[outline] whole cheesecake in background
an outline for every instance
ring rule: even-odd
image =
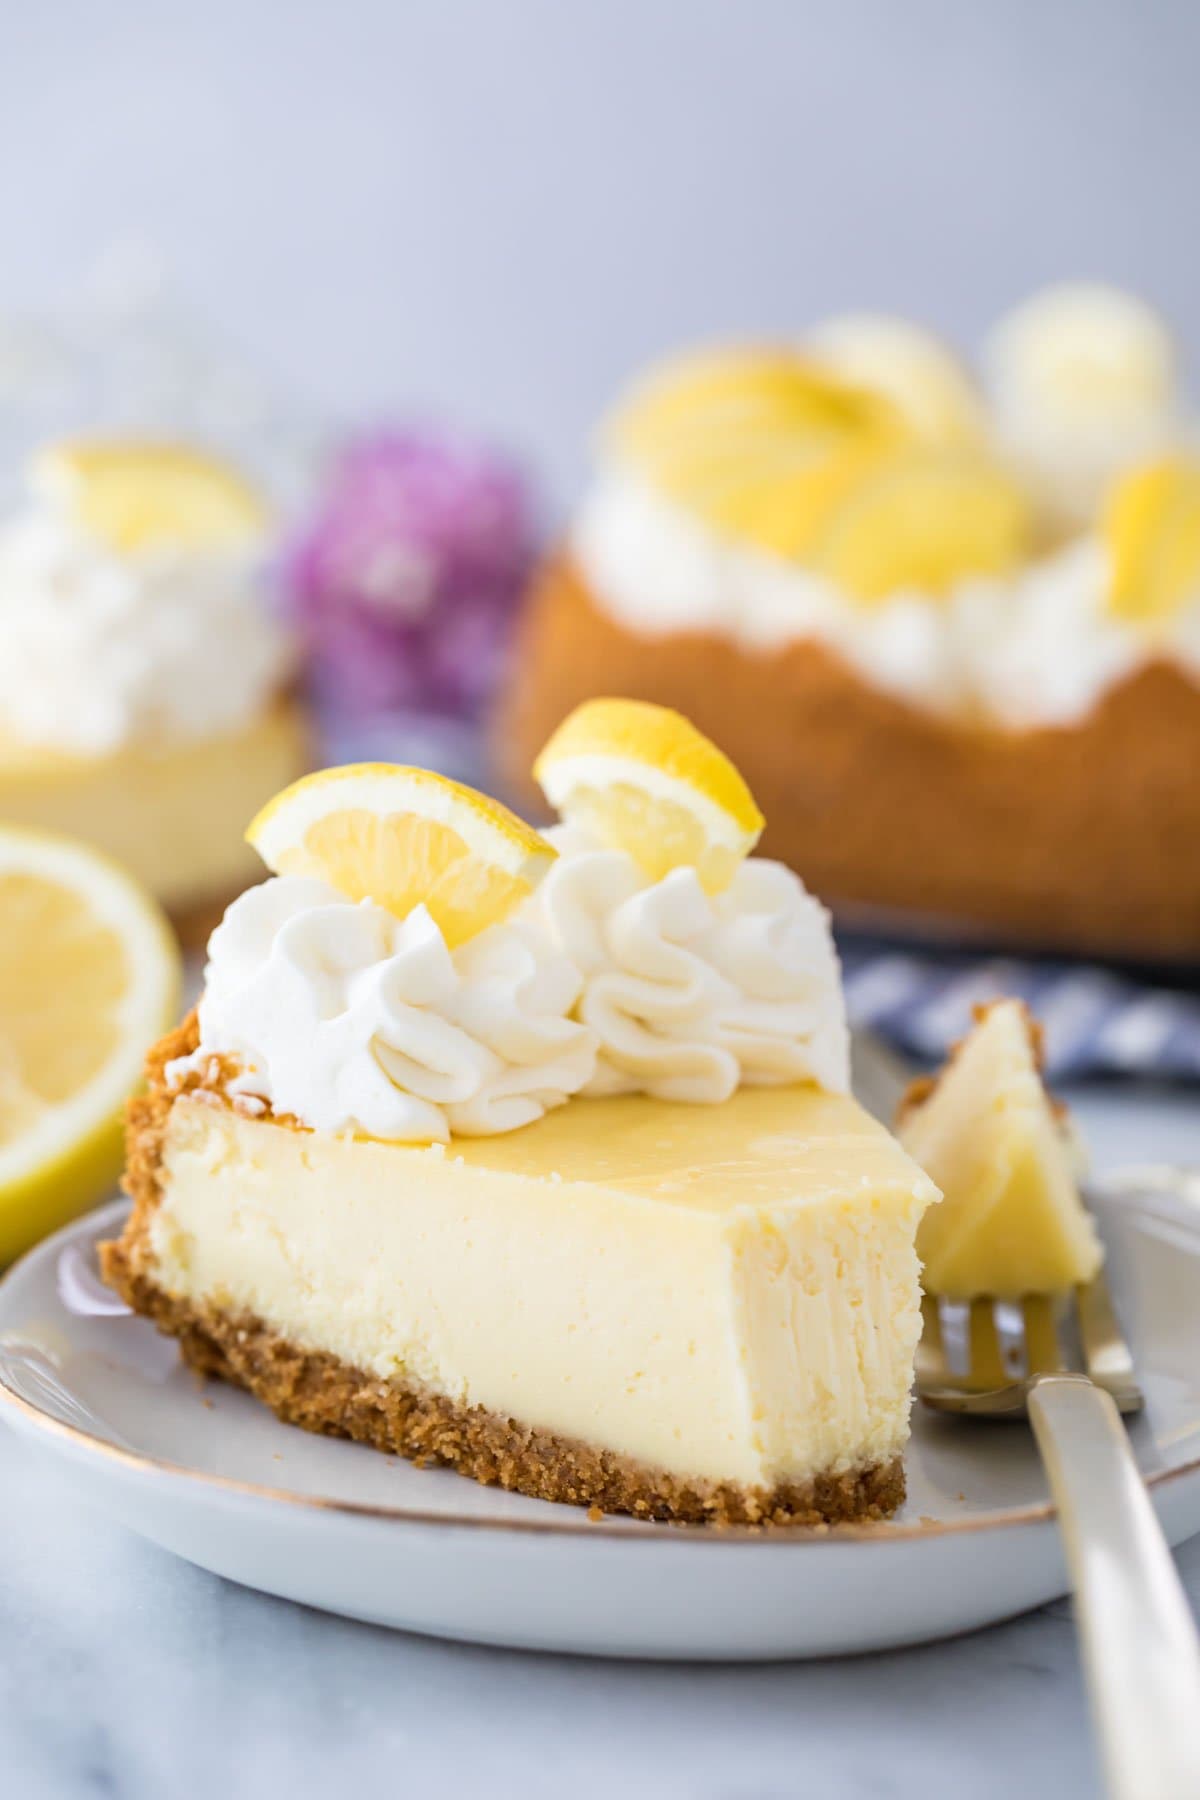
[[[150,1055],[148,1094],[131,1104],[127,1182],[135,1207],[120,1240],[104,1248],[107,1280],[178,1342],[190,1365],[241,1384],[294,1424],[343,1435],[533,1496],[656,1518],[783,1525],[878,1519],[900,1504],[920,1306],[916,1228],[938,1191],[894,1140],[847,1096],[848,1036],[828,917],[790,870],[751,855],[762,820],[739,773],[685,721],[660,709],[610,702],[569,719],[539,758],[539,776],[566,821],[546,839],[486,797],[427,772],[381,764],[332,769],[294,785],[263,811],[249,832],[274,877],[236,900],[212,939],[199,1010]]]
[[[678,707],[727,746],[769,814],[766,849],[797,868],[845,917],[953,925],[1002,942],[1136,956],[1195,957],[1200,946],[1200,478],[1166,329],[1142,303],[1108,289],[1066,288],[1036,297],[992,334],[980,384],[932,336],[902,321],[865,316],[832,321],[795,346],[744,345],[683,356],[651,373],[619,404],[602,434],[598,470],[565,538],[534,583],[496,740],[515,790],[536,803],[522,771],[564,708],[615,691]]]
[[[208,929],[230,897],[259,875],[258,863],[242,839],[246,815],[307,765],[307,720],[291,692],[293,656],[289,640],[264,610],[262,589],[269,523],[260,500],[233,471],[190,448],[165,444],[81,441],[50,447],[32,465],[27,507],[0,527],[0,820],[58,831],[91,842],[118,860],[162,901],[184,931]]]

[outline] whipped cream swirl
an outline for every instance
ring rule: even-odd
[[[131,743],[152,744],[219,735],[250,721],[287,677],[292,657],[286,636],[262,609],[261,547],[200,548],[162,545],[123,555],[89,533],[47,498],[0,529],[0,730],[24,742],[86,755],[104,755]]]
[[[582,1090],[591,1095],[643,1092],[667,1100],[719,1104],[741,1085],[768,1085],[811,1080],[834,1092],[848,1088],[848,1038],[838,964],[825,911],[790,870],[772,861],[752,858],[741,865],[728,889],[712,897],[705,893],[693,869],[681,868],[654,882],[625,853],[605,848],[575,829],[563,827],[547,833],[561,853],[528,907],[579,971],[583,986],[575,1014],[595,1035],[600,1047],[595,1073]]]
[[[355,1131],[388,1141],[429,1142],[512,1131],[537,1119],[589,1083],[597,1052],[593,1032],[568,1016],[581,990],[576,970],[531,923],[515,920],[494,925],[452,952],[424,906],[402,920],[369,900],[355,903],[321,880],[284,876],[269,880],[236,900],[210,941],[204,993],[199,1007],[200,1049],[171,1070],[174,1078],[220,1054],[240,1065],[231,1093],[256,1096],[318,1131]]]
[[[1200,591],[1167,620],[1144,623],[1118,618],[1109,610],[1110,561],[1097,535],[1085,535],[1009,578],[967,577],[947,596],[902,592],[866,608],[811,571],[718,533],[628,470],[603,472],[581,509],[571,539],[572,553],[598,606],[642,639],[696,630],[717,634],[755,654],[780,652],[795,642],[820,642],[876,688],[939,716],[1023,729],[1071,724],[1083,717],[1115,686],[1155,660],[1168,660],[1200,681]]]

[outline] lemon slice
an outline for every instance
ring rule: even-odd
[[[302,779],[275,797],[254,819],[245,836],[274,873],[319,876],[356,901],[367,897],[403,918],[424,902],[452,947],[506,916],[531,893],[557,854],[543,837],[501,804],[457,782],[422,769],[386,764],[359,764],[328,769]]]
[[[849,314],[829,319],[808,337],[808,349],[834,374],[844,380],[887,396],[923,442],[945,448],[965,448],[979,445],[986,435],[981,403],[964,366],[935,336],[903,318],[871,314]]]
[[[567,822],[589,831],[604,843],[628,852],[651,878],[657,880],[679,866],[693,866],[708,893],[723,890],[759,838],[764,821],[743,778],[729,760],[682,715],[651,703],[599,698],[581,705],[558,728],[538,757],[533,771],[549,802]]]
[[[915,451],[886,460],[833,511],[812,554],[813,565],[846,593],[866,604],[876,603],[903,589],[939,598],[968,575],[1004,575],[1019,566],[1027,554],[1030,536],[1029,506],[1020,487],[1005,472],[974,456],[934,451]]]
[[[893,406],[882,396],[841,380],[791,349],[762,346],[732,346],[693,353],[670,360],[639,383],[609,421],[604,434],[613,450],[654,464],[661,452],[684,437],[717,432],[768,433],[786,431],[793,440],[837,439],[894,427],[896,416]]]
[[[642,471],[659,490],[728,535],[789,559],[803,557],[835,501],[885,449],[907,442],[910,434],[889,398],[846,383],[790,350],[739,347],[677,359],[644,381],[611,419],[604,437],[610,450]]]
[[[93,440],[68,442],[45,449],[34,462],[34,488],[68,509],[85,529],[122,554],[167,544],[213,549],[251,541],[264,530],[266,512],[260,499],[237,474],[218,461],[187,447],[173,444]]]
[[[1200,462],[1182,456],[1159,459],[1129,474],[1115,487],[1102,526],[1112,562],[1109,608],[1120,617],[1148,623],[1170,620],[1189,601],[1200,597]]]
[[[137,1083],[145,1050],[168,1027],[178,1007],[180,958],[165,919],[153,900],[122,870],[88,846],[48,834],[0,825],[0,1137],[0,1264],[96,1201],[115,1180],[122,1162],[120,1108]]]

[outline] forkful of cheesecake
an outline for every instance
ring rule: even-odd
[[[1020,1001],[1004,1000],[978,1011],[974,1027],[936,1079],[913,1082],[900,1104],[897,1128],[901,1141],[943,1191],[943,1201],[926,1214],[917,1243],[924,1265],[924,1327],[916,1365],[917,1395],[932,1410],[976,1420],[1029,1419],[1041,1455],[1062,1533],[1091,1698],[1112,1800],[1166,1800],[1200,1793],[1200,1645],[1189,1605],[1142,1478],[1121,1416],[1138,1414],[1145,1402],[1104,1272],[1104,1250],[1085,1200],[1083,1148],[1067,1113],[1044,1086],[1041,1031]]]

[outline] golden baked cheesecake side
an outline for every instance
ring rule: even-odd
[[[965,925],[990,938],[1130,956],[1194,957],[1200,948],[1200,799],[1190,774],[1200,745],[1200,462],[1186,442],[1164,329],[1129,297],[1087,289],[1037,300],[995,335],[986,392],[934,341],[897,320],[837,320],[798,346],[738,345],[679,356],[633,384],[602,431],[595,473],[561,545],[536,576],[495,740],[514,794],[528,796],[527,759],[561,711],[599,693],[622,692],[680,708],[728,747],[757,790],[771,819],[765,843],[846,912]]]
[[[129,1118],[130,1223],[104,1254],[105,1275],[132,1305],[173,1335],[194,1367],[239,1382],[291,1423],[348,1437],[531,1495],[652,1518],[782,1525],[880,1519],[900,1504],[919,1311],[918,1223],[938,1192],[895,1141],[849,1098],[841,987],[825,914],[788,870],[753,856],[754,804],[720,754],[674,715],[615,703],[567,723],[539,760],[540,775],[568,822],[545,839],[454,783],[376,765],[309,778],[268,807],[250,834],[277,874],[236,902],[212,940],[200,1012],[157,1049]]]
[[[313,730],[302,701],[285,692],[269,702],[252,720],[213,737],[149,747],[126,746],[98,756],[33,748],[0,734],[0,819],[87,840],[123,865],[162,902],[185,940],[202,945],[231,898],[261,876],[261,864],[243,841],[246,814],[309,766],[313,759]]]

